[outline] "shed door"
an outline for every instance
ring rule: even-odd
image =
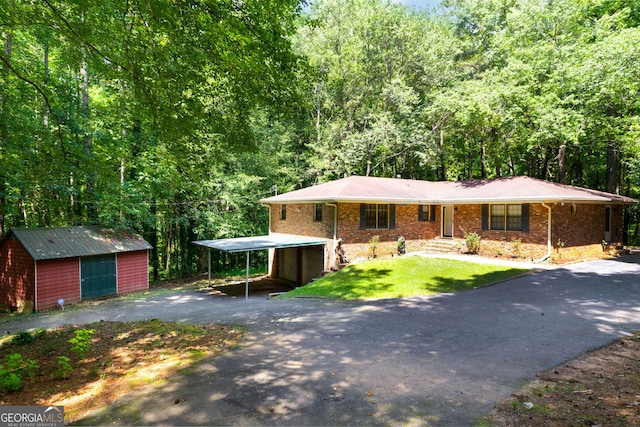
[[[86,299],[109,295],[117,293],[116,276],[116,258],[115,254],[104,255],[81,258],[81,295],[82,299]]]

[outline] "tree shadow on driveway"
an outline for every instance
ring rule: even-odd
[[[206,321],[247,324],[248,332],[240,346],[219,357],[205,361],[188,372],[126,396],[99,414],[82,420],[81,424],[158,425],[472,425],[488,412],[494,403],[509,396],[538,373],[640,328],[640,265],[626,261],[618,264],[588,263],[517,278],[497,285],[455,294],[374,301],[279,300],[235,305],[236,312],[228,311],[216,318],[215,305],[200,304],[184,316]]]

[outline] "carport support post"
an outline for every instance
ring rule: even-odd
[[[208,248],[208,287],[211,287],[211,248]]]
[[[245,299],[248,300],[249,294],[249,271],[250,255],[250,251],[246,251],[246,284],[245,295]]]

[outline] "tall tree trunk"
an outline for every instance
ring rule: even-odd
[[[544,151],[543,163],[541,173],[541,179],[547,180],[551,175],[549,172],[549,167],[550,161],[552,158],[551,149],[548,145]]]
[[[158,245],[158,229],[157,208],[156,204],[154,200],[150,208],[152,217],[153,225],[151,233],[150,243],[152,247],[151,254],[152,258],[151,263],[153,271],[153,280],[158,282],[159,278],[159,266],[160,268]]]
[[[557,158],[558,160],[558,182],[562,184],[566,184],[566,170],[565,161],[566,149],[566,145],[562,144],[559,149]]]
[[[480,152],[481,174],[481,179],[486,179],[487,177],[487,167],[486,150],[486,146],[483,140],[480,143]]]
[[[9,138],[8,119],[8,103],[6,95],[0,91],[0,161],[4,162],[4,159],[6,151],[5,147]],[[5,173],[8,171],[5,167],[0,170],[0,237],[5,233],[5,218],[7,207],[6,191],[7,185]],[[10,31],[6,36],[4,43],[4,54],[8,62],[11,58],[11,54],[13,35]],[[2,76],[3,86],[6,85],[9,73],[8,66],[5,64],[2,69]]]
[[[439,153],[440,163],[440,178],[443,182],[447,180],[447,168],[445,152],[444,147],[444,127],[443,123],[440,127],[440,143],[439,141],[440,147]]]
[[[615,194],[619,194],[620,190],[621,165],[620,146],[618,142],[614,140],[607,143],[607,168],[606,191]]]
[[[171,221],[168,225],[166,240],[166,248],[165,271],[165,277],[169,279],[171,272],[171,261],[172,249],[174,238],[174,227]]]
[[[44,48],[43,64],[44,86],[45,88],[49,83],[49,47],[48,43],[45,43]],[[45,102],[42,107],[43,115],[43,124],[46,130],[49,125],[49,110]]]
[[[91,162],[92,152],[92,135],[90,121],[89,90],[89,75],[87,61],[83,60],[80,71],[81,81],[81,113],[83,120],[83,150],[87,161]],[[86,219],[90,221],[94,219],[96,210],[94,203],[95,171],[89,166],[86,175]]]

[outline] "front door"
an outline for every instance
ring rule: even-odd
[[[442,233],[443,237],[453,237],[453,206],[443,206],[443,212],[442,216],[443,220],[443,228]]]

